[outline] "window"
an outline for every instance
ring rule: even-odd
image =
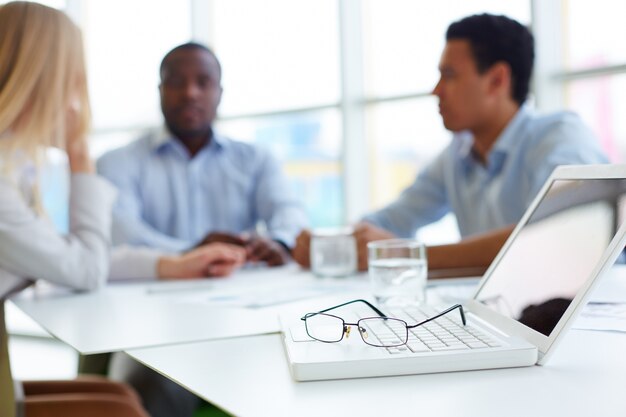
[[[564,21],[565,36],[564,45],[566,51],[565,66],[567,70],[574,70],[589,69],[626,63],[626,49],[623,41],[626,37],[626,27],[623,22],[626,11],[626,3],[607,0],[564,0],[562,8]]]
[[[90,89],[94,113],[94,129],[99,133],[114,131],[126,131],[133,128],[157,125],[161,122],[158,91],[159,77],[158,70],[160,62],[167,51],[178,44],[188,41],[191,37],[190,15],[190,3],[171,0],[164,0],[157,2],[146,0],[110,0],[105,2],[96,0],[82,0],[80,4],[81,26],[84,34]]]
[[[294,191],[303,202],[312,225],[337,226],[343,223],[343,193],[342,172],[340,160],[341,154],[341,123],[339,111],[334,109],[280,114],[255,118],[246,117],[218,122],[219,131],[235,138],[247,140],[268,148],[282,161],[287,175],[291,178]]]
[[[313,2],[296,2],[289,0],[272,0],[261,2],[252,2],[244,0],[214,1],[211,17],[212,25],[211,44],[222,64],[224,92],[220,109],[219,131],[237,139],[249,140],[270,149],[282,160],[284,167],[306,208],[313,226],[336,226],[345,222],[343,210],[342,122],[338,104],[340,96],[339,71],[338,6],[334,0],[324,0]]]
[[[626,121],[624,117],[626,110],[626,71],[622,74],[610,76],[598,76],[569,82],[564,85],[567,107],[579,114],[592,129],[612,162],[626,162]]]
[[[320,0],[313,2],[285,0],[269,0],[261,2],[253,2],[245,0],[214,1],[213,13],[210,17],[213,28],[213,37],[210,41],[223,66],[223,77],[224,95],[219,114],[225,117],[239,116],[247,114],[263,113],[310,107],[334,105],[339,101],[339,59],[337,3],[333,0]]]
[[[626,35],[626,28],[622,23],[622,18],[626,13],[626,3],[601,0],[591,2],[580,0],[567,0],[562,2],[561,9],[554,12],[553,20],[563,27],[561,43],[565,52],[560,61],[554,63],[555,73],[549,75],[555,88],[553,95],[561,95],[562,106],[577,112],[596,134],[612,162],[622,162],[626,160],[626,123],[622,116],[626,110],[626,51],[622,40]],[[536,2],[536,7],[545,7],[541,2]]]

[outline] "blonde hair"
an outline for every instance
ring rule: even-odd
[[[37,161],[39,152],[50,145],[65,149],[67,135],[86,135],[90,124],[91,114],[88,95],[81,31],[63,12],[37,3],[18,1],[0,5],[0,147],[6,164],[10,165],[15,158],[25,156]],[[79,108],[71,127],[67,122],[68,109],[72,106]]]

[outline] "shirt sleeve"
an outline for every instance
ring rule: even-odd
[[[591,130],[574,114],[565,114],[561,121],[553,125],[543,134],[537,136],[535,144],[531,147],[525,171],[529,177],[529,193],[527,197],[527,206],[531,203],[556,167],[562,165],[585,164],[601,164],[608,163],[608,160]]]
[[[113,245],[120,245],[127,244],[131,245],[152,247],[174,252],[184,251],[195,245],[196,242],[192,242],[172,237],[157,230],[144,221],[141,214],[143,207],[142,199],[140,193],[138,165],[137,161],[129,160],[126,155],[116,154],[107,154],[99,159],[97,163],[98,172],[112,182],[117,188],[119,192],[118,199],[113,209]]]
[[[255,192],[256,206],[259,213],[259,218],[265,222],[269,233],[272,239],[279,241],[291,249],[295,244],[295,239],[299,232],[308,225],[307,217],[302,205],[296,198],[292,189],[277,160],[268,153],[265,153],[259,170]]]
[[[133,247],[124,245],[113,248],[111,254],[109,280],[113,280],[117,281],[124,280],[148,278],[158,278],[157,268],[159,259],[163,254],[162,251],[151,248],[143,247]]]
[[[71,178],[70,205],[70,230],[68,235],[60,235],[50,222],[35,213],[25,202],[18,190],[10,182],[0,181],[0,265],[12,274],[25,278],[39,279],[81,290],[93,290],[103,285],[106,281],[109,269],[108,249],[110,242],[111,218],[111,208],[115,198],[115,190],[108,182],[94,175],[84,174],[74,174]]]
[[[407,238],[415,236],[417,229],[440,219],[450,210],[445,185],[444,167],[446,155],[442,153],[418,175],[413,184],[404,190],[397,200],[380,210],[366,216],[362,220],[387,230],[397,236]]]

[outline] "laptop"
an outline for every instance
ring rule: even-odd
[[[458,313],[454,311],[425,325],[410,330],[408,344],[393,348],[370,346],[362,341],[358,329],[352,329],[352,336],[335,343],[324,343],[309,337],[301,317],[312,311],[303,311],[299,317],[281,315],[282,338],[293,380],[300,381],[399,375],[529,366],[545,364],[583,306],[595,284],[613,265],[626,244],[626,225],[619,213],[619,204],[626,194],[626,165],[589,165],[585,166],[563,166],[556,169],[536,197],[479,283],[473,297],[463,303],[467,323],[464,327]],[[425,305],[422,309],[382,310],[387,316],[401,318],[410,325],[451,306],[443,305]],[[373,315],[371,311],[346,307],[331,312],[349,322]],[[331,306],[321,304],[318,311]]]

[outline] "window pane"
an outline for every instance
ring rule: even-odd
[[[114,130],[109,130],[94,132],[90,135],[90,153],[93,158],[98,158],[107,152],[114,149],[125,145],[137,139],[146,134],[148,130],[144,128],[138,128],[136,129]]]
[[[372,163],[370,172],[371,196],[371,208],[379,208],[394,200],[402,190],[412,183],[418,170],[420,170],[430,161],[449,143],[451,134],[445,130],[438,112],[436,99],[430,96],[425,98],[382,103],[369,106],[367,113],[367,129]]]
[[[626,161],[626,118],[624,118],[626,111],[626,74],[614,76],[606,76],[585,80],[572,81],[566,84],[567,103],[568,107],[579,114],[590,126],[598,137],[603,147],[613,162],[621,162]]]
[[[364,45],[366,88],[367,94],[373,96],[385,96],[430,91],[434,86],[438,78],[438,66],[440,55],[445,43],[445,32],[450,23],[468,15],[486,12],[497,14],[504,14],[527,24],[530,22],[530,0],[479,0],[475,1],[459,0],[444,0],[435,2],[396,0],[368,0],[364,2]]]
[[[370,159],[371,163],[369,182],[371,188],[370,209],[375,210],[384,206],[397,198],[401,192],[413,182],[418,172],[449,144],[452,135],[444,128],[438,111],[436,98],[429,96],[423,98],[382,103],[370,106],[367,110],[367,127]],[[450,214],[437,223],[424,227],[418,231],[418,238],[430,245],[452,242],[458,240],[459,234],[454,215]]]
[[[180,43],[188,41],[191,35],[189,2],[180,2],[173,0],[164,0],[157,2],[146,0],[127,1],[123,0],[86,0],[81,3],[82,19],[81,23],[85,37],[89,83],[94,113],[94,128],[99,129],[106,128],[153,125],[161,122],[158,91],[159,77],[158,70],[161,59],[168,50]]]
[[[214,47],[223,67],[223,77],[224,95],[220,111],[221,115],[245,114],[337,103],[339,96],[338,3],[334,0],[320,0],[308,2],[285,0],[250,1],[246,0],[214,1]]]
[[[336,109],[313,112],[296,113],[259,118],[240,119],[229,121],[219,121],[217,131],[232,138],[252,142],[268,148],[282,161],[286,174],[290,177],[294,189],[306,208],[312,227],[341,225],[343,221],[343,187],[340,157],[342,151],[340,114]]]
[[[46,154],[45,162],[41,167],[39,178],[40,180],[42,204],[47,216],[59,232],[66,233],[69,231],[69,167],[66,153],[56,148],[49,148]]]
[[[624,16],[626,16],[626,2],[610,0],[566,0],[563,7],[565,12],[566,41],[565,46],[567,51],[566,60],[567,69],[581,69],[618,64],[624,64],[626,60],[626,49],[623,41],[626,37],[626,25],[624,25]]]

